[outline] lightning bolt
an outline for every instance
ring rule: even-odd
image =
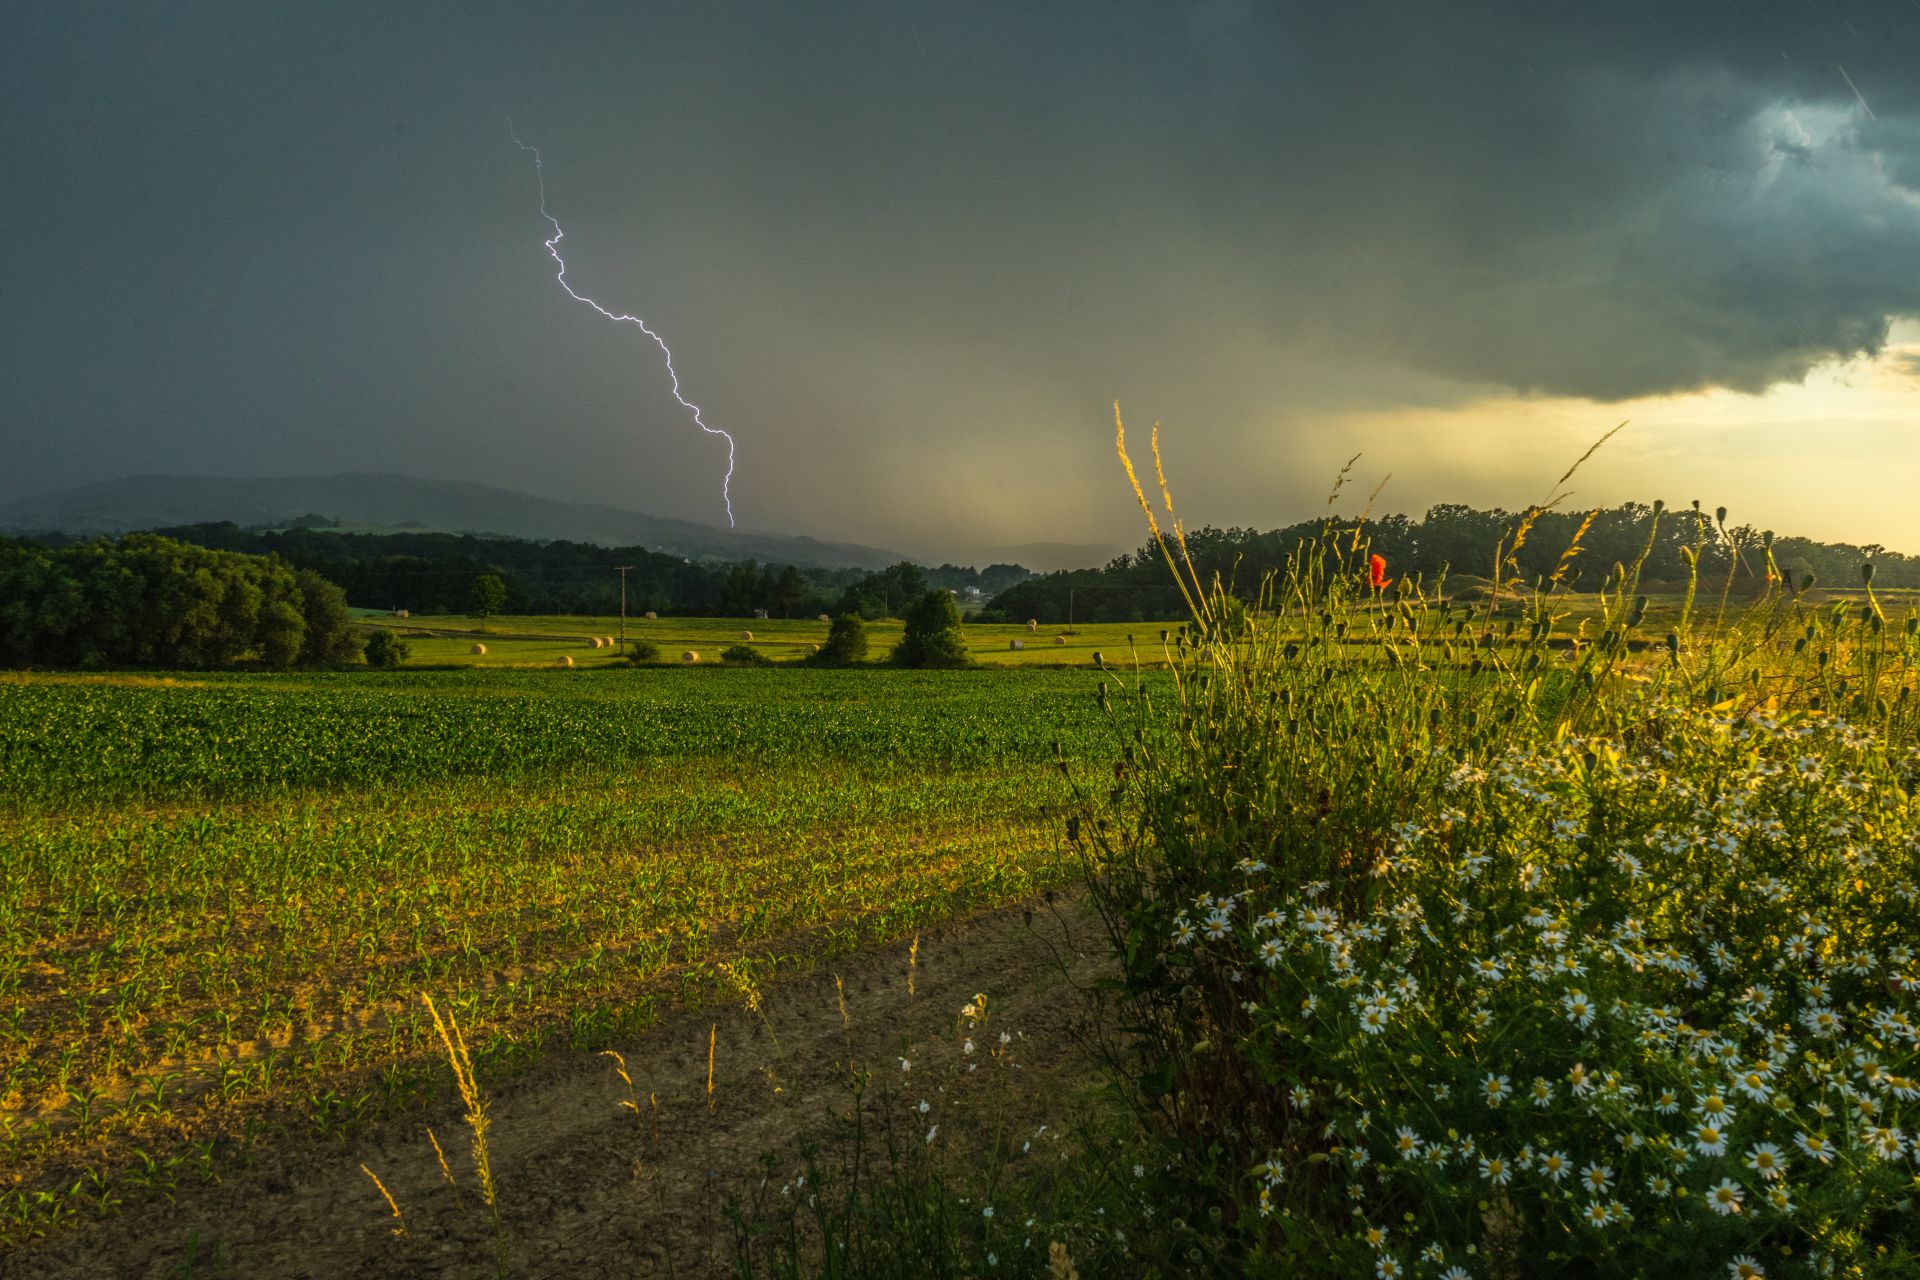
[[[634,325],[658,346],[664,358],[674,399],[690,412],[695,425],[705,433],[725,439],[728,450],[727,469],[721,486],[730,529],[736,525],[730,499],[730,486],[735,464],[735,440],[726,430],[711,426],[704,421],[699,407],[683,395],[671,351],[664,339],[639,316],[617,313],[575,290],[567,279],[567,265],[558,248],[566,233],[548,210],[544,180],[543,158],[539,148],[520,140],[510,118],[507,123],[510,137],[517,147],[533,156],[539,188],[541,216],[553,227],[555,233],[544,245],[558,268],[556,279],[566,293],[575,300],[588,306],[609,320]]]

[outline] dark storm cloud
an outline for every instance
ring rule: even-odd
[[[0,63],[2,187],[0,495],[138,470],[293,473],[371,466],[470,478],[716,520],[719,454],[677,412],[646,349],[561,297],[543,266],[530,170],[504,137],[502,106],[544,147],[577,285],[661,325],[697,400],[742,443],[736,496],[750,523],[919,546],[989,528],[1031,541],[1036,511],[1087,523],[1109,486],[1077,474],[1103,448],[1102,405],[1115,394],[1215,428],[1226,459],[1289,411],[1448,400],[1496,385],[1605,399],[1716,385],[1752,391],[1881,344],[1891,317],[1920,313],[1920,8],[1809,3],[1081,4],[334,5],[271,12],[244,5],[17,9]],[[1224,461],[1210,480],[1232,495],[1248,468]]]

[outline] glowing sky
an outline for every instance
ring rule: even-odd
[[[1135,512],[1110,454],[1112,399],[1143,429],[1158,417],[1188,523],[1281,525],[1316,511],[1338,462],[1363,449],[1362,480],[1393,472],[1383,505],[1417,512],[1436,500],[1523,506],[1606,428],[1632,421],[1578,478],[1576,501],[1700,500],[1764,528],[1920,550],[1920,5],[1885,2],[1251,4],[609,3],[17,5],[0,51],[0,499],[131,473],[294,474],[372,469],[472,480],[717,523],[724,448],[690,427],[645,339],[587,313],[554,286],[529,165],[504,134],[503,108],[542,150],[575,285],[661,328],[692,398],[740,444],[733,496],[743,526],[875,543],[941,559],[1024,541],[1137,545]]]

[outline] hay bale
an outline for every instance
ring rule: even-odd
[[[1026,624],[1028,631],[1033,632],[1038,630],[1038,623],[1036,619],[1029,619]]]
[[[486,645],[482,643],[476,643],[470,646],[470,654],[474,656],[482,656],[486,654],[488,650]]]
[[[395,612],[393,616],[403,619],[410,619],[410,611],[406,609],[400,609]]]
[[[830,623],[831,621],[830,614],[822,613],[818,615],[817,620],[822,623]]]
[[[744,630],[739,633],[739,638],[743,641],[750,641],[754,638],[751,630]]]
[[[563,668],[572,668],[574,665],[574,659],[569,655],[562,655],[556,659],[556,665]]]
[[[619,648],[619,642],[615,637],[611,636],[604,637],[606,647],[610,649]]]
[[[697,664],[700,660],[700,656],[698,652],[690,650],[683,652],[681,659],[683,663],[690,664]]]
[[[644,615],[645,620],[656,620],[658,615],[656,611],[647,611]]]
[[[603,637],[595,636],[591,638],[591,646],[596,650],[603,648]]]
[[[1067,642],[1065,636],[1055,636],[1053,642],[1056,645],[1065,645]]]
[[[1009,642],[1010,650],[1016,651],[1023,650],[1025,642],[1022,640],[1014,639]]]

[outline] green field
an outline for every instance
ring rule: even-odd
[[[617,637],[621,626],[616,618],[567,616],[490,618],[482,629],[479,619],[462,616],[396,618],[377,614],[361,621],[394,630],[411,645],[410,665],[553,666],[570,657],[577,666],[624,665],[616,650],[593,647],[592,637]],[[1089,665],[1096,651],[1112,663],[1124,657],[1131,636],[1145,659],[1160,660],[1159,634],[1165,623],[1101,623],[1064,627],[968,624],[963,628],[973,661],[991,666]],[[628,617],[625,628],[628,641],[647,640],[659,646],[661,663],[679,665],[688,650],[699,654],[701,663],[710,664],[730,645],[746,644],[773,661],[801,660],[826,639],[829,625],[816,619],[796,620]],[[868,623],[870,658],[881,661],[902,636],[898,619]],[[484,656],[470,652],[475,643],[487,647]]]
[[[615,1031],[646,1025],[662,1001],[731,998],[786,970],[1061,882],[1069,874],[1056,817],[1068,785],[1053,763],[1056,743],[1075,769],[1112,756],[1111,730],[1097,709],[1095,672],[621,668],[265,675],[14,675],[0,683],[0,1125],[0,1229],[17,1236],[195,1170],[206,1176],[266,1125],[325,1131],[413,1104],[435,1081],[420,994],[432,993],[469,1025],[484,1070],[507,1072],[556,1042],[596,1047]]]

